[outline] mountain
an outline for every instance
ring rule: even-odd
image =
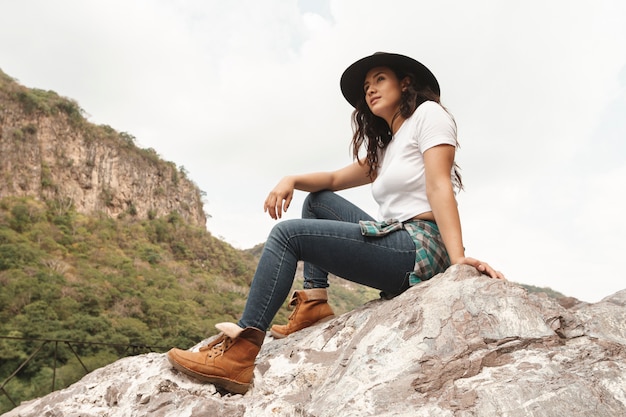
[[[83,111],[75,101],[59,96],[56,92],[25,88],[0,70],[0,196],[29,196],[45,201],[58,201],[60,205],[72,206],[80,213],[88,214],[103,213],[111,217],[127,215],[142,219],[162,217],[175,212],[189,224],[204,226],[206,219],[202,203],[202,193],[194,183],[188,179],[183,168],[177,168],[174,163],[163,161],[153,149],[142,149],[136,146],[132,134],[117,132],[109,126],[90,124],[83,116]]]
[[[626,415],[626,289],[595,304],[578,302],[567,308],[544,294],[530,293],[517,284],[491,279],[466,266],[453,266],[444,273],[412,288],[392,300],[375,300],[321,325],[309,328],[278,341],[268,336],[257,359],[253,387],[244,395],[232,395],[217,391],[213,385],[200,383],[174,370],[163,354],[152,353],[123,359],[91,373],[72,386],[24,404],[7,413],[4,417],[75,416],[197,417],[204,416],[285,416],[328,417],[332,416],[421,417],[483,416],[536,417],[585,416],[610,417]]]

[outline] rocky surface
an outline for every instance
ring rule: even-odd
[[[176,212],[189,223],[204,227],[206,221],[200,189],[175,164],[162,160],[154,150],[137,148],[131,135],[117,132],[107,126],[95,126],[84,119],[77,104],[52,92],[25,88],[0,71],[0,196],[26,196],[48,201],[52,200],[63,206],[72,206],[84,214],[104,213],[110,216],[129,215],[145,218],[152,216],[159,217]]]
[[[376,300],[322,325],[307,329],[282,340],[267,339],[257,360],[254,387],[245,395],[223,395],[211,385],[200,384],[173,370],[162,353],[126,358],[91,373],[72,386],[24,404],[7,413],[4,417],[109,416],[316,416],[507,416],[511,417],[548,416],[624,416],[626,410],[626,289],[593,305],[569,302],[568,309],[548,297],[529,294],[517,285],[480,276],[472,267],[455,267],[389,301]]]

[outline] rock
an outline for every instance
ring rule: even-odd
[[[7,413],[4,417],[107,416],[301,416],[305,417],[342,416],[507,416],[511,417],[576,416],[626,416],[626,291],[622,291],[595,304],[575,303],[568,309],[548,297],[530,294],[516,284],[489,279],[467,266],[453,266],[445,273],[415,287],[391,300],[376,300],[324,324],[307,329],[280,340],[267,339],[258,358],[253,388],[243,396],[219,393],[213,385],[198,383],[173,370],[162,353],[125,358],[91,373],[72,386],[24,404]]]

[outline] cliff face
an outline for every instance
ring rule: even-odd
[[[0,71],[0,196],[29,196],[63,205],[73,204],[78,211],[85,213],[103,212],[110,216],[126,214],[141,218],[162,216],[176,211],[189,223],[203,226],[206,221],[199,189],[173,163],[164,161],[152,149],[141,149],[135,146],[133,136],[117,132],[107,126],[97,126],[87,122],[83,117],[77,104],[52,92],[25,88]]]
[[[281,340],[267,338],[258,358],[253,388],[244,395],[221,395],[212,385],[199,383],[173,370],[163,354],[150,354],[126,358],[93,372],[68,388],[22,405],[7,413],[5,417],[105,416],[290,416],[318,417],[329,416],[429,416],[453,417],[472,416],[544,417],[579,416],[612,417],[626,415],[626,290],[593,304],[578,303],[566,308],[549,298],[528,293],[518,285],[481,276],[472,267],[455,267],[389,301],[375,300],[322,325],[306,329]]]

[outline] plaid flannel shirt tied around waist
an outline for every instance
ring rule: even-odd
[[[381,221],[359,221],[362,236],[379,237],[384,236],[395,231],[405,229],[409,233],[415,244],[416,248],[416,258],[414,270],[409,276],[409,285],[414,285],[427,280],[440,273],[445,271],[450,265],[450,260],[436,223],[422,220],[413,220],[405,222],[400,222],[395,219]]]

